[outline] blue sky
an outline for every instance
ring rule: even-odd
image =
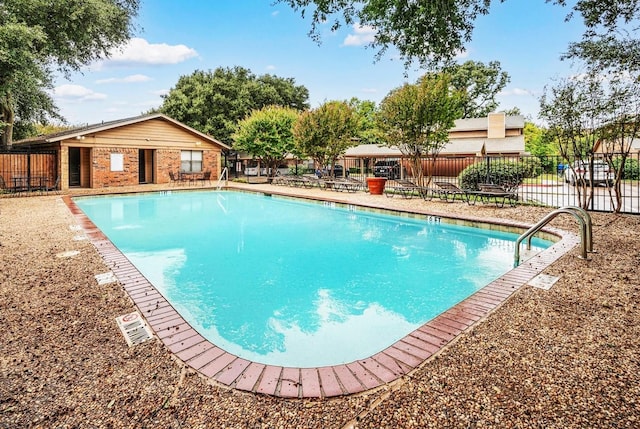
[[[327,28],[322,30],[322,42],[319,46],[307,36],[312,23],[283,4],[273,5],[271,0],[206,1],[202,0],[143,0],[138,18],[136,37],[108,60],[93,64],[68,79],[57,78],[53,95],[61,113],[71,125],[90,124],[138,115],[162,104],[161,94],[167,93],[182,75],[189,75],[196,70],[212,70],[218,67],[243,66],[257,75],[269,73],[284,78],[294,78],[296,83],[309,89],[311,108],[329,100],[346,100],[352,97],[379,102],[394,88],[401,85],[407,80],[413,82],[422,72],[411,68],[406,78],[403,64],[392,49],[378,62],[373,61],[376,51],[364,46],[371,32],[356,26],[345,27],[334,33]],[[567,23],[564,19],[569,9],[548,4],[543,0],[508,0],[504,3],[494,0],[490,14],[479,18],[471,41],[458,61],[499,61],[512,80],[498,98],[501,110],[516,107],[537,122],[538,100],[546,85],[552,84],[554,79],[580,72],[567,61],[559,61],[569,42],[579,40],[582,32],[581,22],[575,19]]]

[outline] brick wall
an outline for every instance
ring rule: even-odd
[[[159,149],[156,153],[157,154],[156,161],[157,161],[156,168],[157,175],[156,176],[156,183],[169,183],[170,179],[169,176],[169,172],[172,171],[176,173],[180,171],[180,150]]]
[[[139,152],[137,148],[94,148],[92,152],[93,188],[116,186],[138,185],[139,181],[139,169],[138,158]],[[170,149],[157,149],[154,162],[155,166],[155,183],[166,183],[170,182],[169,171],[180,172],[180,150]],[[203,171],[212,171],[212,179],[219,176],[219,152],[214,150],[203,150]],[[123,171],[111,171],[111,153],[118,153],[123,155]]]
[[[203,171],[211,171],[212,175],[212,180],[217,180],[219,176],[220,172],[219,167],[220,169],[220,153],[216,151],[204,151],[203,156]]]
[[[93,187],[95,188],[115,186],[120,186],[137,185],[139,182],[138,149],[130,148],[120,148],[116,149],[106,148],[94,148],[92,151]],[[116,153],[123,155],[123,171],[111,171],[111,154]]]

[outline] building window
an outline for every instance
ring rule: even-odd
[[[193,172],[194,173],[202,172],[203,151],[181,151],[181,171],[189,173]]]

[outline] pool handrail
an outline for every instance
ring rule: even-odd
[[[227,167],[224,167],[224,168],[220,175],[216,186],[217,190],[220,190],[222,186],[223,185],[221,183],[224,177],[226,183],[227,180],[228,182],[228,171]]]
[[[514,265],[517,267],[520,263],[520,245],[523,240],[527,238],[527,250],[530,250],[532,237],[552,220],[560,214],[565,213],[573,215],[578,221],[580,225],[581,247],[581,253],[580,258],[588,260],[587,252],[594,253],[593,249],[592,232],[592,223],[591,218],[587,211],[579,207],[573,206],[564,206],[553,211],[541,219],[541,220],[518,237],[515,244]]]

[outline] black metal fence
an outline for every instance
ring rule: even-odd
[[[568,163],[560,157],[553,156],[545,157],[528,156],[510,157],[439,157],[435,160],[423,160],[423,171],[426,176],[431,176],[431,187],[437,181],[446,181],[464,189],[474,189],[475,185],[482,183],[491,183],[514,186],[521,202],[552,207],[560,207],[569,205],[580,206],[593,211],[613,212],[617,206],[622,213],[640,214],[640,153],[634,153],[627,156],[618,187],[613,186],[615,179],[615,169],[609,167],[607,160],[600,153],[594,157],[593,164],[577,162]],[[375,175],[375,164],[379,161],[388,161],[388,159],[346,159],[340,161],[351,176],[362,180]],[[402,179],[414,180],[412,170],[407,160],[397,159],[401,171],[399,175]],[[612,156],[613,166],[619,169],[621,156]]]
[[[568,163],[560,157],[553,156],[545,157],[528,156],[510,157],[487,156],[483,157],[441,157],[423,160],[422,167],[425,176],[431,178],[430,186],[435,188],[435,181],[446,181],[464,189],[477,189],[477,184],[486,183],[514,186],[520,202],[553,207],[560,207],[569,205],[580,206],[593,211],[612,212],[618,208],[623,213],[640,214],[640,152],[628,155],[622,170],[619,186],[612,186],[616,169],[620,169],[621,156],[612,156],[608,162],[602,155],[596,155],[592,164],[585,165],[579,162]],[[57,151],[22,152],[0,152],[0,192],[28,193],[35,190],[59,187]],[[352,177],[362,180],[376,175],[376,163],[382,161],[389,165],[390,158],[348,158],[339,161],[345,171]],[[391,169],[395,179],[415,180],[408,160],[397,158],[397,169]],[[298,163],[297,173],[314,173],[313,169],[307,171]],[[608,173],[598,169],[599,165],[604,166]],[[609,168],[611,160],[615,169]]]

